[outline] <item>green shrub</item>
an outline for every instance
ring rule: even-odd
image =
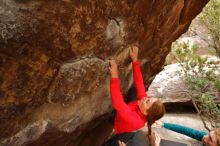
[[[206,26],[209,32],[211,42],[209,43],[209,47],[215,49],[217,55],[220,57],[220,0],[210,0],[210,1],[203,10],[198,17],[202,25]]]
[[[208,61],[208,57],[202,57],[196,54],[196,51],[198,47],[195,45],[190,46],[189,43],[181,43],[175,42],[172,46],[173,48],[171,49],[175,50],[175,54],[176,60],[178,60],[181,65],[182,69],[184,72],[185,82],[192,98],[197,107],[199,113],[212,124],[212,127],[218,127],[217,123],[219,123],[220,121],[220,105],[216,104],[214,101],[215,98],[219,98],[220,92],[220,80],[219,75],[215,71],[220,69],[215,65],[215,62]]]

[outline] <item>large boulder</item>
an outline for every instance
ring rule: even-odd
[[[180,64],[176,63],[177,64],[173,64],[165,66],[163,70],[158,74],[156,76],[153,81],[149,87],[147,92],[150,97],[155,97],[160,98],[163,103],[165,103],[167,111],[171,112],[176,110],[181,111],[192,111],[195,109],[194,108],[189,91],[185,82],[184,73]]]
[[[152,83],[149,87],[148,90],[148,95],[152,97],[162,98],[161,99],[164,103],[171,102],[175,102],[173,103],[180,102],[187,102],[191,100],[191,98],[189,95],[189,91],[187,90],[187,86],[185,83],[184,77],[184,73],[180,64],[178,63],[174,64],[173,64],[165,66],[163,70],[158,74],[157,74]]]
[[[186,80],[185,78],[183,69],[180,63],[176,63],[174,64],[166,65],[162,71],[158,74],[156,76],[153,81],[149,87],[147,92],[150,97],[156,97],[161,99],[163,103],[167,104],[167,109],[172,111],[176,109],[181,110],[192,110],[193,108],[192,98],[190,94],[190,88],[189,90],[185,81]],[[215,65],[216,69],[215,73],[218,75],[220,74],[219,69],[220,71],[220,60],[216,56],[212,56],[207,55],[202,57],[207,57],[207,61],[209,62],[213,62]],[[219,102],[219,99],[217,95],[215,99],[216,104],[217,103]],[[205,69],[208,70],[208,66],[205,66]]]
[[[158,1],[146,0],[137,1],[133,0],[109,0],[101,1],[95,0],[91,1],[63,0],[56,1],[52,0],[43,1],[35,0],[0,0],[0,85],[0,145],[94,145],[100,145],[108,137],[112,127],[104,124],[112,111],[110,100],[109,91],[108,58],[115,57],[119,65],[122,92],[125,96],[132,85],[131,66],[128,57],[128,46],[135,44],[140,47],[140,61],[146,87],[148,87],[154,77],[162,68],[166,56],[169,52],[171,43],[186,31],[192,20],[202,9],[209,0],[160,0]]]

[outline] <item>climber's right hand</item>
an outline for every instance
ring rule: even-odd
[[[132,60],[133,61],[138,61],[138,49],[139,51],[138,47],[134,46],[133,46],[131,47],[130,47],[129,51],[130,57]]]
[[[127,145],[123,142],[119,140],[118,142],[119,146],[125,146]]]
[[[114,59],[110,59],[109,62],[109,70],[112,78],[118,78],[118,68],[115,60]]]

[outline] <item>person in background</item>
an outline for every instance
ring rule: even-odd
[[[175,132],[180,133],[202,142],[205,146],[220,146],[220,129],[218,128],[214,129],[208,133],[201,131],[196,130],[189,127],[184,126],[176,124],[170,123],[168,123],[156,122],[155,127],[160,127],[171,130]]]

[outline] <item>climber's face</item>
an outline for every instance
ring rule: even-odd
[[[148,108],[149,110],[150,108],[153,104],[153,103],[159,99],[155,98],[151,97],[153,98],[145,98],[138,100],[138,105],[141,112],[145,115],[147,115]]]
[[[209,134],[203,137],[202,142],[207,146],[217,146],[217,139],[214,131],[211,131]]]

